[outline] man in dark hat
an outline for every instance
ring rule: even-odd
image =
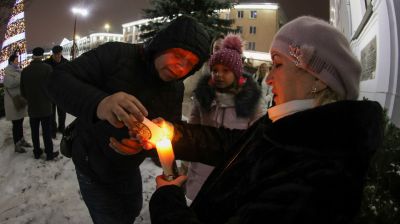
[[[55,104],[53,102],[52,108],[53,112],[52,117],[52,137],[56,139],[56,133],[58,132],[63,133],[65,128],[66,112]],[[53,71],[55,67],[60,65],[66,62],[68,62],[69,61],[62,56],[63,47],[59,45],[55,45],[52,49],[52,55],[47,59],[44,62],[52,66]],[[58,126],[57,128],[56,115],[57,113],[58,121]]]
[[[56,104],[78,118],[75,128],[76,136],[72,145],[72,157],[75,165],[82,196],[95,223],[133,223],[142,208],[142,181],[139,166],[146,156],[142,153],[136,154],[136,150],[126,150],[123,155],[113,150],[109,145],[111,136],[121,140],[129,136],[127,127],[131,127],[131,119],[142,121],[144,117],[152,118],[161,117],[174,121],[181,121],[181,113],[184,87],[183,80],[200,68],[209,55],[210,38],[204,28],[191,17],[181,16],[157,33],[153,39],[145,45],[113,42],[104,44],[72,61],[56,67],[48,85],[48,89]]]
[[[52,70],[51,66],[47,65],[42,61],[44,52],[43,48],[38,47],[33,49],[33,59],[29,65],[21,71],[21,93],[28,103],[28,113],[30,120],[31,133],[32,137],[34,158],[39,159],[44,151],[40,148],[39,131],[39,126],[42,125],[42,135],[45,148],[46,160],[52,160],[58,156],[59,152],[53,152],[53,143],[51,137],[51,125],[52,103],[45,90],[45,84],[51,74]]]

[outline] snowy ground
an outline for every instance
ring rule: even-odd
[[[72,160],[61,156],[59,160],[55,161],[46,162],[43,157],[38,160],[34,160],[32,149],[28,153],[20,154],[14,153],[14,149],[11,130],[11,123],[3,118],[0,121],[0,224],[37,224],[52,223],[62,224],[66,223],[73,224],[81,224],[92,223],[87,209],[81,198]],[[160,168],[156,167],[150,160],[145,160],[141,167],[143,183],[143,191],[144,205],[141,215],[137,218],[135,223],[150,223],[148,211],[148,202],[155,189],[155,184],[154,177],[162,172]],[[27,117],[24,122],[24,129],[25,139],[31,142],[29,123]],[[53,140],[55,150],[59,150],[59,143],[62,135],[58,135],[57,140]],[[73,116],[67,116],[67,124],[73,120]]]

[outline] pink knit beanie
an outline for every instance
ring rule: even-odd
[[[320,19],[308,16],[302,16],[284,25],[276,34],[272,42],[270,51],[272,57],[276,51],[284,55],[293,60],[297,67],[304,69],[325,83],[335,92],[347,100],[354,100],[358,98],[360,77],[361,73],[361,66],[359,62],[352,53],[349,43],[345,36],[339,31],[328,23]]]
[[[229,34],[223,40],[222,48],[213,54],[212,54],[209,62],[210,70],[212,70],[212,67],[217,64],[221,64],[227,66],[233,72],[235,76],[238,83],[243,73],[243,67],[241,53],[242,55],[242,41],[239,35]]]

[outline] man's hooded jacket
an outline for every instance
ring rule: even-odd
[[[115,42],[106,43],[93,50],[85,53],[75,60],[57,67],[48,84],[48,91],[57,104],[66,111],[79,118],[76,126],[77,138],[73,141],[72,156],[74,162],[78,169],[90,177],[105,183],[109,183],[135,176],[131,173],[137,173],[139,164],[144,160],[145,156],[141,154],[130,156],[120,155],[108,146],[110,137],[120,139],[129,137],[127,127],[117,129],[106,121],[99,120],[96,115],[97,107],[101,100],[112,94],[122,91],[135,96],[146,108],[149,113],[148,118],[164,117],[168,120],[175,121],[181,120],[181,111],[184,88],[182,80],[165,82],[159,78],[154,66],[154,58],[164,51],[171,48],[182,48],[196,54],[199,58],[199,62],[196,66],[186,77],[192,74],[199,69],[208,56],[209,36],[199,24],[189,17],[182,16],[177,19],[166,28],[160,31],[146,46]]]

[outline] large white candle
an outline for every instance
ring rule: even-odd
[[[165,138],[161,140],[156,143],[156,147],[157,151],[164,174],[164,178],[167,180],[171,180],[174,179],[176,174],[174,169],[176,168],[174,155],[172,146],[171,141],[167,138],[165,136]]]
[[[167,180],[172,180],[177,176],[177,171],[171,140],[167,137],[169,137],[167,128],[161,128],[157,125],[151,121],[146,118],[145,117],[142,123],[148,128],[149,132],[149,137],[148,141],[156,145],[157,153],[159,157],[160,162],[163,169],[164,177]]]

